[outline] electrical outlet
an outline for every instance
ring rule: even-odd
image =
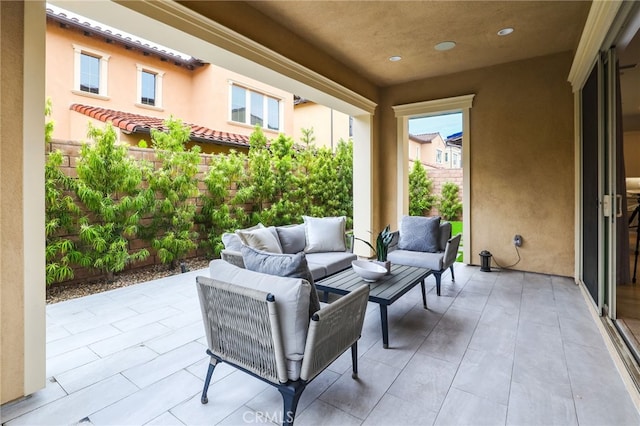
[[[523,242],[523,239],[521,235],[516,234],[514,237],[513,242],[516,247],[521,247]]]

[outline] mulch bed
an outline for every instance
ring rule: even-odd
[[[112,282],[108,282],[106,278],[98,279],[91,279],[90,281],[71,284],[55,284],[47,288],[46,293],[46,303],[51,304],[106,291],[182,273],[179,266],[173,270],[169,270],[167,265],[153,265],[151,266],[122,272],[118,273]],[[189,271],[208,267],[210,259],[206,258],[196,258],[186,260],[185,263]]]

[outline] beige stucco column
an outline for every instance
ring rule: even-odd
[[[44,125],[45,39],[45,3],[41,1],[0,2],[0,221],[0,404],[34,392],[45,386],[45,281],[44,186]]]

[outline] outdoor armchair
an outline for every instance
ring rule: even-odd
[[[351,349],[353,369],[352,377],[357,378],[357,342],[361,333],[368,297],[369,287],[365,285],[314,313],[310,320],[308,311],[309,287],[307,280],[277,277],[241,269],[219,259],[212,270],[220,271],[229,279],[197,277],[197,284],[208,346],[207,354],[211,357],[201,399],[202,404],[208,403],[207,392],[215,366],[221,362],[227,363],[277,388],[282,395],[284,405],[282,421],[283,426],[293,424],[298,401],[307,384],[350,347]],[[294,327],[303,333],[294,333],[290,330]],[[250,281],[259,284],[246,286]]]

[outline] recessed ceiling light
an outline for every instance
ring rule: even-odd
[[[434,46],[435,49],[439,51],[446,51],[452,49],[456,46],[456,43],[452,41],[445,41],[439,43]]]
[[[394,62],[400,61],[402,58],[401,56],[395,55],[389,57],[389,61]]]
[[[501,36],[505,36],[511,34],[514,30],[513,28],[509,27],[501,29],[497,32],[497,35]]]

